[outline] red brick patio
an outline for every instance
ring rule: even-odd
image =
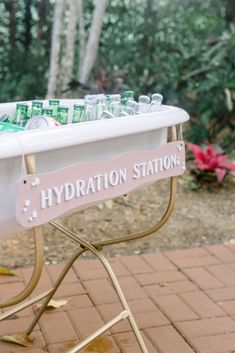
[[[151,353],[230,353],[235,352],[235,245],[215,245],[206,247],[137,256],[123,257],[111,260],[113,268],[118,277],[143,336]],[[120,304],[103,268],[97,261],[78,261],[67,276],[55,297],[68,299],[68,304],[62,308],[45,312],[32,335],[35,338],[33,348],[24,348],[0,342],[0,353],[62,353],[74,345],[76,341],[84,337],[113,317],[119,312]],[[109,332],[81,352],[114,353],[140,353],[139,348],[126,320],[112,328]],[[24,287],[32,270],[27,268],[18,271],[17,277],[0,276],[0,297],[4,298],[14,295]],[[9,319],[0,322],[0,335],[18,333],[26,329],[32,318],[35,309],[29,308]],[[62,264],[47,266],[44,271],[37,293],[49,288],[53,282],[61,268]]]

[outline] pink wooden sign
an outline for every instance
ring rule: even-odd
[[[127,193],[136,188],[151,182],[168,177],[180,175],[185,171],[185,148],[183,140],[165,144],[155,149],[146,151],[130,152],[110,160],[94,162],[84,162],[75,164],[59,170],[48,173],[27,175],[17,183],[17,201],[16,218],[19,224],[25,227],[37,226],[45,223],[72,210],[80,208],[84,208],[94,203],[119,196]]]

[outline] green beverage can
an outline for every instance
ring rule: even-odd
[[[32,105],[31,117],[40,115],[42,114],[43,102],[38,101],[34,101],[33,100]]]
[[[41,115],[51,117],[53,117],[53,109],[49,108],[42,108],[41,113]]]
[[[10,118],[9,122],[15,125],[24,127],[28,119],[27,115],[28,109],[28,105],[25,103],[17,103],[16,106],[16,110],[15,115],[12,119]]]
[[[68,107],[59,106],[58,111],[57,117],[56,120],[63,125],[68,123]]]
[[[73,108],[74,108],[73,113],[72,123],[76,123],[84,121],[85,115],[85,109],[84,105],[80,104],[75,104]]]
[[[56,99],[49,99],[49,106],[53,111],[53,116],[55,119],[58,113],[58,110],[60,102],[60,100]]]

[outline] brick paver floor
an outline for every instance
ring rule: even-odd
[[[150,353],[235,353],[235,245],[214,245],[206,247],[143,255],[122,257],[111,260],[111,264],[119,280]],[[63,353],[75,344],[77,340],[82,339],[120,312],[121,307],[116,294],[111,285],[106,273],[99,262],[95,260],[83,260],[77,262],[70,271],[56,295],[56,299],[68,299],[67,305],[58,309],[46,310],[32,334],[34,341],[32,348],[24,348],[10,344],[0,342],[0,353]],[[86,347],[82,352],[105,353],[139,353],[140,351],[128,321],[126,320],[115,326],[108,332]],[[33,308],[29,308],[5,320],[0,322],[0,335],[19,333],[26,330],[37,308],[35,304]],[[32,269],[20,269],[15,277],[0,276],[0,298],[7,298],[22,290],[29,279]],[[56,278],[63,265],[59,264],[45,267],[40,284],[34,294],[37,294],[49,288]]]

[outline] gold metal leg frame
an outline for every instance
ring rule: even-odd
[[[120,287],[116,277],[111,268],[107,260],[100,252],[104,246],[137,239],[144,237],[156,232],[158,230],[164,225],[169,218],[173,210],[174,206],[177,182],[177,177],[172,177],[170,183],[170,196],[167,208],[161,220],[155,225],[144,231],[131,235],[110,240],[110,241],[99,242],[92,244],[84,240],[75,233],[54,221],[50,222],[51,225],[75,241],[79,243],[82,249],[80,249],[69,259],[64,268],[58,277],[56,282],[53,288],[15,307],[0,315],[0,321],[22,310],[43,299],[44,299],[43,304],[26,332],[29,336],[37,323],[47,306],[47,305],[54,295],[67,273],[73,264],[84,252],[88,250],[95,254],[102,263],[106,270],[120,299],[124,310],[112,320],[77,345],[66,353],[76,353],[88,344],[94,339],[109,329],[118,322],[127,318],[129,320],[143,353],[148,353],[140,333]]]
[[[177,185],[177,177],[172,177],[170,181],[170,195],[167,208],[161,220],[155,225],[139,233],[126,236],[122,236],[112,239],[92,244],[84,240],[80,236],[54,221],[48,222],[54,227],[78,243],[79,243],[81,248],[71,257],[58,277],[56,282],[53,288],[25,302],[21,303],[24,300],[32,293],[38,282],[42,271],[43,261],[43,236],[41,227],[35,228],[35,252],[36,256],[34,272],[27,286],[23,292],[13,298],[0,302],[0,308],[22,303],[0,315],[0,321],[45,298],[43,304],[26,332],[29,336],[52,298],[69,270],[75,261],[86,251],[92,252],[99,260],[103,265],[108,274],[113,286],[117,293],[123,308],[123,311],[102,327],[70,349],[67,353],[77,353],[97,337],[122,320],[128,319],[141,349],[142,353],[148,353],[147,349],[126,300],[115,275],[108,261],[100,252],[104,246],[140,239],[156,232],[167,222],[174,208]],[[34,156],[26,156],[26,161],[28,172],[35,173],[35,160]],[[176,128],[172,126],[172,141],[176,140]]]
[[[60,285],[63,279],[75,261],[83,253],[88,250],[90,251],[100,260],[108,274],[122,304],[124,310],[112,320],[96,331],[73,348],[66,353],[77,353],[94,339],[103,333],[122,320],[128,318],[129,321],[134,332],[140,347],[143,353],[148,353],[147,349],[127,303],[116,277],[110,265],[107,260],[100,252],[103,246],[109,245],[125,241],[134,240],[146,236],[155,232],[162,227],[169,218],[173,210],[175,200],[176,186],[177,181],[175,177],[171,178],[170,197],[167,209],[161,220],[154,226],[142,232],[124,237],[120,237],[116,239],[113,239],[108,242],[102,242],[91,244],[83,239],[73,232],[56,222],[50,222],[51,225],[65,234],[75,241],[79,243],[82,248],[77,251],[69,260],[60,274],[53,288],[46,292],[41,294],[40,295],[21,304],[5,313],[0,316],[0,321],[8,317],[41,300],[45,298],[42,306],[26,332],[29,336],[46,308],[48,303],[52,298]]]
[[[33,291],[36,287],[40,279],[43,267],[44,261],[44,256],[43,237],[42,226],[38,227],[35,227],[34,230],[35,253],[35,265],[33,273],[31,278],[28,284],[24,290],[20,293],[14,297],[0,302],[0,308],[3,308],[18,304],[25,300]],[[29,155],[25,157],[27,170],[29,174],[33,174],[36,170],[35,165],[35,155]],[[0,315],[0,320],[6,317],[7,313],[4,315]]]
[[[56,291],[65,275],[68,271],[73,263],[83,252],[87,250],[91,252],[100,260],[108,274],[111,281],[116,292],[123,307],[123,311],[114,318],[92,334],[80,342],[66,353],[77,353],[97,337],[103,333],[122,320],[128,319],[135,335],[139,345],[143,353],[148,353],[148,351],[132,314],[116,277],[109,263],[105,257],[93,245],[83,239],[75,233],[61,225],[56,222],[50,222],[50,224],[80,244],[83,249],[73,257],[65,267],[63,271],[58,278],[54,288],[52,292],[48,296],[44,302],[40,310],[31,324],[26,333],[29,335],[30,334],[40,318],[48,303]]]

